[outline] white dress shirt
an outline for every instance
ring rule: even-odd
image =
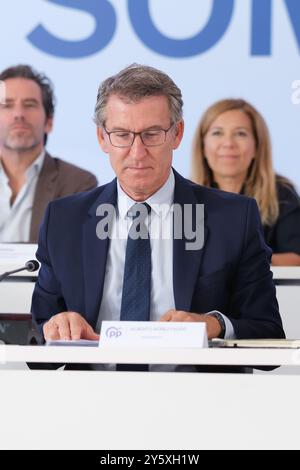
[[[25,173],[26,180],[16,197],[12,205],[11,203],[12,191],[9,185],[9,180],[0,161],[0,242],[28,242],[30,235],[30,229],[32,214],[32,209],[38,177],[44,161],[45,151],[43,151],[38,157],[27,169]]]
[[[146,219],[150,235],[152,272],[151,277],[151,295],[150,320],[159,320],[162,315],[170,309],[175,309],[173,286],[173,239],[169,236],[165,238],[156,236],[160,231],[160,226],[172,228],[173,220],[171,209],[173,202],[175,180],[172,171],[165,184],[153,195],[145,201],[151,208],[151,216]],[[114,221],[107,259],[103,294],[96,331],[99,332],[102,320],[111,320],[116,321],[120,320],[120,314],[123,280],[127,239],[132,220],[127,214],[128,210],[136,203],[122,189],[118,182],[117,189],[118,193],[117,204],[117,215]],[[161,206],[164,210],[158,210]]]

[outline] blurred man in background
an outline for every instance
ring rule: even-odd
[[[18,65],[4,70],[0,75],[0,80],[5,86],[5,98],[0,104],[0,242],[37,242],[39,228],[46,206],[51,200],[91,189],[97,186],[96,176],[58,158],[51,157],[45,149],[48,135],[52,131],[54,111],[54,99],[53,90],[50,80],[44,75],[36,72],[29,65]]]

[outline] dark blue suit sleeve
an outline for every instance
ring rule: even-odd
[[[52,267],[48,251],[47,240],[49,222],[51,215],[51,202],[47,207],[42,225],[40,230],[38,250],[36,256],[41,265],[37,282],[33,293],[31,309],[32,314],[35,321],[42,331],[43,324],[49,320],[53,315],[67,310],[62,294],[60,284]],[[60,230],[58,226],[56,230]]]
[[[243,248],[235,278],[235,282],[230,309],[231,314],[230,318],[237,338],[284,338],[284,333],[276,299],[276,293],[270,268],[271,250],[265,245],[259,212],[255,200],[249,198],[248,208],[246,218]]]

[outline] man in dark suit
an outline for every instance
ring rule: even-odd
[[[0,75],[0,79],[5,85],[5,101],[0,104],[0,242],[37,242],[39,228],[46,206],[51,200],[91,189],[97,187],[97,181],[94,175],[76,166],[57,158],[52,157],[44,150],[48,134],[52,128],[54,109],[54,102],[53,91],[50,81],[43,75],[36,72],[30,67],[25,64],[5,69]]]
[[[198,321],[206,323],[209,340],[214,337],[243,338],[280,338],[284,336],[269,265],[271,253],[264,241],[256,202],[249,198],[199,186],[181,177],[172,167],[173,152],[180,144],[183,134],[182,103],[181,92],[172,80],[163,72],[147,66],[132,65],[102,83],[99,89],[95,111],[98,140],[103,151],[108,154],[117,179],[86,194],[77,195],[49,203],[41,230],[37,257],[42,264],[33,296],[32,312],[46,339],[98,339],[102,320],[138,319],[173,321]],[[136,265],[130,264],[131,230],[133,226],[132,211],[137,205],[140,216],[146,206],[145,218],[139,219],[139,229],[147,225],[146,240],[150,232],[150,245],[144,244]],[[151,236],[160,225],[171,226],[171,237]],[[182,218],[173,210],[175,206],[183,211]],[[204,217],[196,209],[204,204]],[[151,254],[151,264],[145,255],[148,249]],[[183,216],[187,209],[189,217]]]

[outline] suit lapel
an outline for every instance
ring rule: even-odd
[[[206,219],[204,226],[204,241],[203,248],[194,250],[186,250],[186,244],[192,242],[186,236],[186,232],[183,225],[184,221],[184,217],[182,217],[182,238],[178,239],[174,238],[173,245],[173,284],[176,310],[190,311],[195,284],[199,274],[205,244],[208,234]],[[175,187],[174,202],[182,208],[189,203],[193,209],[193,227],[195,227],[196,221],[196,204],[202,204],[205,202],[197,200],[190,184],[176,172],[173,169],[175,176]]]
[[[84,275],[85,297],[85,311],[87,319],[94,328],[97,321],[102,296],[105,274],[108,249],[109,247],[109,236],[103,240],[99,239],[96,234],[97,224],[101,221],[103,217],[97,215],[97,208],[102,204],[110,204],[116,207],[117,195],[116,179],[107,185],[96,201],[89,210],[87,219],[83,225],[83,245],[82,249],[83,257]]]
[[[37,242],[38,238],[39,228],[40,224],[43,219],[44,212],[49,202],[54,199],[55,194],[56,190],[56,183],[58,172],[54,161],[48,153],[46,153],[43,165],[38,179],[33,203],[31,223],[30,230],[30,242]]]

